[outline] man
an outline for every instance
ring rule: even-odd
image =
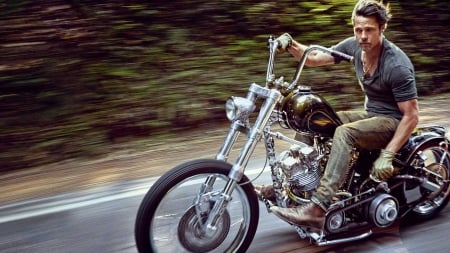
[[[353,56],[355,69],[359,83],[366,95],[365,110],[360,112],[350,111],[338,114],[344,124],[338,127],[333,138],[333,144],[328,163],[319,186],[312,196],[310,203],[299,207],[291,208],[272,207],[271,211],[280,218],[292,224],[309,227],[322,228],[325,220],[325,214],[336,191],[343,180],[349,165],[351,152],[353,147],[369,150],[381,149],[380,155],[374,163],[371,173],[372,179],[376,181],[385,181],[393,175],[394,171],[392,161],[395,155],[405,143],[418,123],[418,110],[417,93],[413,66],[406,54],[392,43],[385,38],[383,34],[390,18],[389,6],[374,0],[361,0],[355,5],[352,15],[354,36],[346,39],[336,45],[334,49]],[[283,46],[282,50],[287,50],[299,60],[307,47],[292,39],[289,34],[284,34],[278,38]],[[339,59],[322,52],[314,51],[307,58],[306,65],[311,67],[337,63]],[[270,189],[255,188],[262,194],[271,195]]]

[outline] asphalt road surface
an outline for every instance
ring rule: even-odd
[[[74,192],[37,200],[16,203],[2,206],[0,210],[0,252],[5,253],[25,252],[42,253],[58,252],[67,253],[137,252],[135,247],[133,231],[136,211],[143,196],[154,179],[110,185],[87,191]],[[450,245],[448,238],[448,231],[450,227],[450,206],[445,209],[438,217],[430,221],[414,224],[404,224],[399,222],[386,229],[375,230],[373,235],[365,239],[349,243],[320,247],[311,245],[308,240],[301,240],[292,227],[267,212],[264,205],[260,204],[260,222],[252,244],[248,251],[257,253],[286,252],[398,252],[406,253],[437,252],[448,252]],[[267,183],[267,177],[258,181]]]

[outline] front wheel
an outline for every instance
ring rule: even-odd
[[[138,210],[135,226],[135,237],[137,249],[140,253],[173,252],[245,252],[250,245],[257,228],[259,216],[259,205],[252,184],[248,183],[248,179],[245,175],[235,188],[227,205],[217,221],[215,229],[205,232],[203,224],[208,219],[208,215],[229,179],[228,174],[232,166],[227,163],[216,160],[205,159],[197,160],[180,165],[171,170],[164,175],[153,185],[145,196]],[[208,182],[210,187],[206,187],[205,182]]]

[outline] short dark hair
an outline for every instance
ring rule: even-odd
[[[375,16],[377,21],[380,25],[381,26],[386,27],[387,22],[389,21],[392,16],[390,13],[390,8],[389,3],[385,5],[384,5],[382,1],[372,0],[359,0],[357,4],[355,6],[352,15],[352,23],[354,23],[355,17],[358,16],[368,17],[371,16]]]

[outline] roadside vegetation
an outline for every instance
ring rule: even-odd
[[[223,110],[225,99],[231,95],[244,95],[249,83],[264,83],[267,59],[267,40],[270,34],[275,36],[288,32],[302,43],[329,46],[352,34],[350,16],[355,0],[280,1],[217,1],[195,0],[165,1],[111,0],[101,1],[45,0],[0,0],[0,101],[0,171],[26,168],[66,159],[100,156],[127,146],[130,141],[155,139],[163,141],[185,131],[202,128],[212,128],[226,121]],[[391,1],[393,16],[385,35],[404,50],[411,58],[416,68],[417,80],[420,96],[428,96],[450,92],[448,23],[450,19],[450,10],[446,2],[438,0],[410,1]],[[332,105],[339,110],[362,104],[362,96],[350,66],[342,64],[307,70],[302,80],[316,91],[322,92]],[[288,81],[293,76],[296,63],[289,55],[280,55],[280,64],[274,69]]]

